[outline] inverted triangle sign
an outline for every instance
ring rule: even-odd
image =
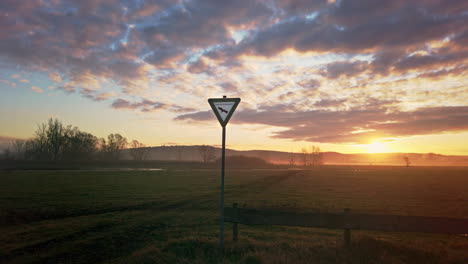
[[[213,99],[208,99],[208,101],[213,111],[218,119],[222,127],[226,126],[235,110],[240,101],[240,98],[211,98]]]

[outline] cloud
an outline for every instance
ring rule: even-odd
[[[187,69],[190,73],[197,74],[203,73],[212,74],[212,70],[205,60],[202,58],[200,58],[200,59],[193,63],[191,63],[188,65],[188,69]]]
[[[419,77],[424,78],[434,79],[437,78],[441,78],[454,75],[457,76],[465,76],[468,72],[468,65],[467,65],[461,64],[463,65],[458,65],[454,67],[447,68],[434,70],[435,71],[426,72],[422,74],[419,75]]]
[[[62,82],[62,78],[59,73],[55,72],[50,72],[48,76],[50,80],[51,80],[56,83],[60,83]]]
[[[424,69],[442,65],[447,66],[453,64],[454,62],[466,60],[468,57],[468,50],[457,52],[447,52],[449,53],[438,52],[420,55],[417,54],[415,55],[405,57],[396,62],[395,69],[400,71],[404,71],[410,69]]]
[[[185,57],[184,51],[183,49],[173,48],[165,48],[167,49],[162,49],[154,52],[150,55],[146,57],[145,61],[150,64],[158,68],[160,68],[175,67],[176,63],[180,60]]]
[[[315,90],[320,87],[320,81],[319,81],[315,79],[311,79],[307,80],[303,80],[298,84],[304,88],[311,90]]]
[[[152,112],[160,110],[167,110],[171,112],[179,113],[188,112],[192,112],[197,109],[187,107],[183,107],[173,104],[167,104],[159,102],[149,101],[151,100],[143,99],[138,102],[131,102],[127,100],[119,98],[112,103],[112,107],[116,109],[133,110],[138,110],[142,112]]]
[[[237,93],[237,85],[235,83],[231,82],[224,82],[219,84],[219,86],[221,86],[225,92],[233,94]]]
[[[5,60],[14,65],[21,65],[30,70],[37,70],[49,72],[49,77],[57,83],[65,79],[76,80],[75,85],[80,85],[84,80],[83,75],[89,74],[90,70],[96,76],[113,79],[122,84],[132,76],[126,73],[132,73],[131,66],[125,71],[114,71],[113,66],[119,52],[107,48],[125,32],[123,10],[120,1],[107,0],[103,1],[80,1],[76,2],[64,1],[36,1],[32,0],[25,4],[21,4],[16,1],[9,1],[3,5],[8,15],[3,17],[6,24],[12,28],[3,32],[0,47],[0,55]],[[66,91],[72,91],[69,87]]]
[[[468,106],[458,107],[439,107],[423,108],[406,112],[388,112],[385,108],[381,107],[370,109],[354,109],[347,111],[318,110],[297,112],[284,112],[281,107],[276,110],[272,108],[264,111],[254,110],[245,110],[237,112],[232,122],[243,124],[258,124],[286,128],[270,135],[274,138],[297,140],[325,143],[367,143],[378,138],[391,138],[462,131],[468,129]],[[203,121],[214,120],[213,114],[209,110],[177,116],[176,121]]]
[[[116,92],[97,92],[93,90],[89,89],[83,89],[79,92],[81,93],[83,97],[90,99],[97,102],[103,101],[109,99],[118,95]]]
[[[280,9],[284,12],[289,15],[308,14],[319,9],[324,7],[327,3],[327,1],[325,0],[278,0],[280,1],[276,1],[276,7]]]
[[[157,25],[148,26],[144,28],[143,33],[147,42],[154,47],[160,47],[166,43],[175,43],[187,47],[197,47],[226,42],[231,39],[227,27],[249,27],[253,25],[269,19],[273,11],[259,1],[242,0],[237,2],[220,0],[195,0],[185,2],[183,6],[176,7],[168,11],[166,16],[162,17]]]
[[[330,107],[335,107],[339,106],[345,102],[346,102],[346,99],[335,100],[333,99],[323,99],[319,101],[315,103],[314,102],[314,106],[319,107],[325,107],[323,108]]]
[[[162,104],[154,102],[147,100],[141,100],[143,101],[137,103],[133,103],[124,99],[117,99],[112,103],[112,107],[116,109],[136,109],[145,107],[149,107],[153,108],[153,107],[157,108],[161,108],[162,106]]]
[[[58,86],[58,89],[63,91],[68,94],[71,94],[75,92],[76,88],[76,84],[72,82],[68,83],[66,83],[62,85]]]
[[[316,19],[311,21],[305,17],[295,17],[282,21],[262,30],[258,31],[249,38],[245,40],[237,47],[228,46],[224,49],[215,52],[236,57],[241,55],[250,54],[269,57],[278,54],[288,49],[292,49],[302,52],[312,51],[317,52],[367,52],[398,48],[411,49],[432,40],[440,40],[455,34],[459,34],[463,27],[468,21],[468,17],[461,11],[442,16],[434,6],[423,1],[416,4],[405,1],[367,1],[363,4],[359,1],[344,1],[339,2],[338,7],[321,12]],[[458,2],[460,6],[464,5]]]
[[[353,76],[366,70],[368,64],[367,62],[355,61],[356,62],[338,61],[340,62],[336,62],[328,64],[327,63],[326,69],[326,73],[327,77],[334,79],[339,77],[342,76]]]
[[[31,89],[37,93],[43,93],[44,92],[43,89],[40,88],[35,86],[32,86]]]
[[[95,95],[93,100],[96,101],[101,101],[106,100],[110,98],[115,97],[117,94],[114,92],[102,92],[104,93],[99,93]]]
[[[400,50],[396,51],[385,51],[376,54],[374,59],[367,68],[371,70],[373,73],[377,73],[383,75],[387,75],[393,72],[398,72],[405,73],[411,71],[431,71],[443,68],[445,70],[453,65],[462,65],[468,58],[468,49],[459,50],[444,46],[438,49],[426,48],[418,50],[410,54],[406,54]]]

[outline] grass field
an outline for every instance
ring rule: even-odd
[[[461,235],[446,235],[353,231],[351,249],[342,248],[342,230],[335,230],[273,226],[240,226],[240,238],[237,243],[231,242],[230,224],[226,224],[226,248],[223,257],[217,249],[219,222],[219,170],[172,169],[163,171],[22,171],[0,172],[0,263],[221,263],[332,263],[468,263],[468,237]],[[353,212],[468,218],[468,168],[454,167],[374,167],[358,166],[326,167],[312,170],[229,170],[226,174],[226,207],[236,202],[242,207],[312,212],[316,211],[339,212],[349,207]]]

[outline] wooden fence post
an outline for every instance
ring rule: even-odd
[[[226,208],[226,216],[225,221],[233,224],[233,230],[232,241],[238,241],[238,225],[270,225],[297,226],[318,228],[343,229],[343,248],[351,248],[351,233],[352,229],[394,232],[413,232],[428,233],[451,234],[468,234],[468,218],[461,219],[437,217],[408,216],[396,215],[375,215],[369,214],[351,213],[350,209],[346,208],[340,213],[301,213],[277,212],[243,208],[238,208],[238,204],[234,203],[232,208]]]
[[[348,216],[349,216],[350,209],[349,208],[345,208],[344,211],[344,222],[345,220],[344,227],[345,225],[344,234],[344,246],[347,248],[349,248],[351,243],[351,231],[349,227],[350,225]]]
[[[235,222],[233,224],[233,241],[238,241],[238,224],[239,223]],[[236,218],[238,218],[238,214],[237,203],[233,203],[233,208],[235,212],[234,215],[235,213]],[[237,222],[237,219],[236,220]]]

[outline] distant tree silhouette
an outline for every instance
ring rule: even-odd
[[[409,167],[411,163],[411,162],[408,156],[404,156],[406,157],[403,157],[403,159],[406,165],[406,167]]]
[[[56,161],[63,160],[76,160],[89,159],[96,151],[98,139],[91,134],[81,131],[76,127],[72,127],[71,125],[65,126],[57,119],[50,118],[47,123],[40,124],[37,129],[33,138],[29,140],[23,141],[16,140],[13,145],[19,157],[27,159]]]
[[[295,153],[291,151],[290,153],[289,151],[289,160],[288,158],[289,165],[290,167],[294,167],[295,165]]]
[[[206,145],[200,145],[202,146],[198,146],[198,150],[204,163],[210,162],[211,161],[215,159],[215,151],[214,147]]]
[[[98,149],[98,138],[91,134],[86,132],[80,131],[76,126],[72,129],[68,130],[68,135],[66,139],[65,146],[63,150],[62,159],[67,160],[84,160],[93,158]]]
[[[309,154],[307,148],[302,148],[301,151],[301,159],[304,167],[306,167],[308,164],[308,156]]]
[[[112,160],[119,160],[121,151],[127,146],[127,139],[121,135],[117,133],[115,134],[109,134],[107,138],[107,142],[105,139],[101,139],[100,142],[101,153],[103,154],[103,158],[105,159]]]
[[[11,142],[12,150],[8,150],[8,155],[14,158],[22,160],[41,160],[52,161],[75,160],[88,160],[98,158],[112,160],[118,160],[122,151],[127,145],[127,139],[118,133],[108,135],[106,139],[103,138],[99,139],[95,136],[89,133],[81,131],[76,127],[69,125],[63,125],[61,121],[51,118],[45,123],[39,124],[32,138],[27,140],[15,140]],[[138,151],[133,154],[134,159],[142,159],[147,155],[147,150],[144,145],[136,140],[134,140],[131,145],[134,149],[138,148]]]
[[[25,159],[25,154],[26,150],[27,140],[23,140],[17,139],[10,144],[12,145],[14,154],[17,159],[21,160]]]
[[[66,127],[57,119],[49,119],[48,125],[42,124],[39,129],[37,135],[40,137],[44,137],[46,151],[48,156],[48,159],[53,160],[59,160],[63,158],[63,155],[66,150],[67,141],[71,135],[70,134],[71,130],[71,126]]]
[[[38,129],[36,130],[35,135],[28,143],[28,148],[27,157],[32,159],[45,160],[52,160],[52,159],[49,154],[48,148],[47,131],[46,133],[47,128],[47,124],[40,124],[42,125],[38,125]],[[49,122],[53,120],[51,119],[50,118]]]
[[[310,166],[314,167],[320,165],[322,165],[324,161],[323,154],[321,151],[320,147],[314,145],[309,148],[310,149],[304,148],[301,149],[301,158],[304,166]]]
[[[314,146],[314,144],[311,148],[310,155],[310,160],[311,164],[309,165],[314,166],[323,165],[323,154],[319,146]]]
[[[3,158],[4,160],[8,160],[12,159],[12,155],[11,152],[10,147],[6,147],[3,151]]]
[[[130,154],[134,160],[143,160],[145,159],[147,154],[148,154],[148,148],[145,147],[147,146],[143,144],[136,140],[133,140],[130,144],[130,150],[129,148]]]

